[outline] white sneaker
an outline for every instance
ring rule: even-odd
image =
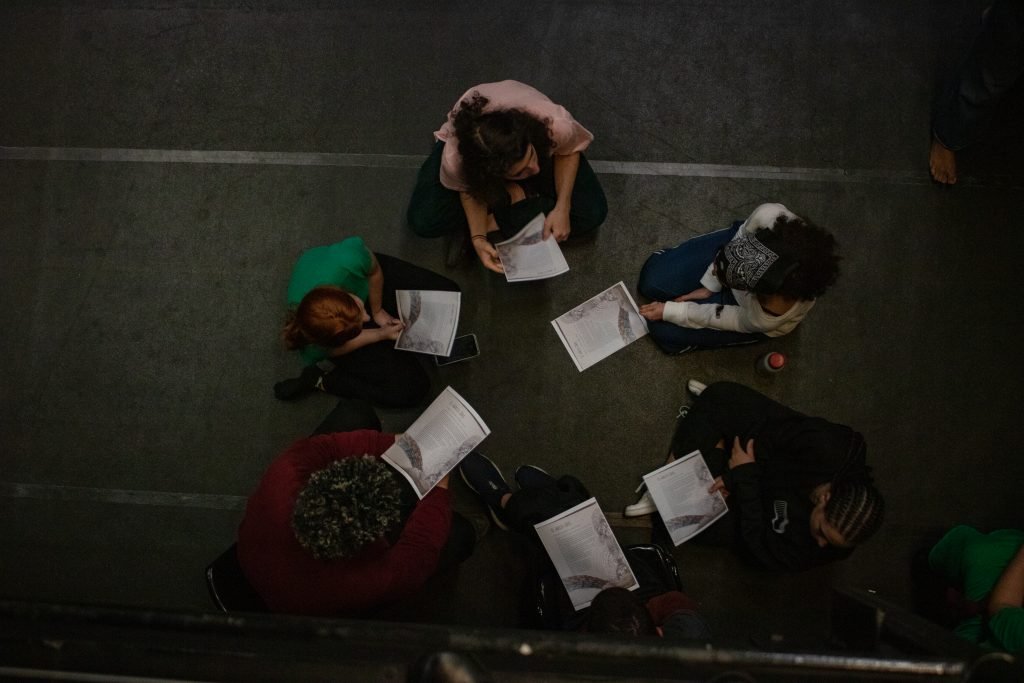
[[[689,379],[687,382],[687,388],[689,392],[695,396],[699,396],[707,387],[707,385],[695,379]]]
[[[638,501],[634,504],[627,506],[624,511],[624,517],[634,517],[648,515],[656,511],[656,507],[650,494],[649,491],[645,491]]]

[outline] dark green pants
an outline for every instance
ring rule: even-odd
[[[434,238],[460,230],[468,230],[468,225],[458,192],[444,187],[439,180],[444,144],[439,140],[419,171],[407,213],[408,222],[413,232],[422,237]],[[530,192],[537,192],[536,196],[511,205],[490,207],[504,238],[512,237],[538,213],[547,213],[554,207],[556,198],[552,162],[542,164],[540,173],[522,182]],[[586,235],[603,223],[607,214],[607,201],[596,175],[582,153],[572,194],[570,213],[571,238]]]

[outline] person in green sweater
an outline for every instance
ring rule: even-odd
[[[976,613],[961,621],[953,631],[960,636],[983,647],[1024,655],[1024,531],[1013,529],[996,530],[986,535],[969,526],[960,525],[950,530],[929,552],[928,563],[931,569],[962,590],[963,598],[970,604],[977,605]]]
[[[280,400],[294,400],[318,389],[338,396],[368,400],[381,407],[409,407],[420,403],[429,392],[429,379],[416,354],[394,350],[394,343],[404,327],[397,317],[396,289],[459,291],[458,285],[447,278],[396,258],[371,252],[361,237],[349,237],[337,243],[311,248],[301,254],[293,270],[287,291],[288,311],[282,333],[285,348],[299,352],[306,367],[299,377],[278,382],[273,389]]]

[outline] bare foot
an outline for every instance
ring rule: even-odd
[[[506,190],[510,197],[510,204],[514,204],[525,199],[526,195],[525,190],[517,182],[507,181],[505,184]]]
[[[929,160],[931,176],[937,182],[942,184],[951,185],[957,183],[956,159],[955,152],[947,148],[936,139],[932,139]]]

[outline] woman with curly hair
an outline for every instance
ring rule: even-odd
[[[473,552],[475,537],[471,523],[453,511],[447,475],[421,501],[402,476],[380,458],[395,441],[396,435],[381,432],[381,423],[370,405],[362,401],[342,399],[310,437],[298,440],[272,461],[249,500],[238,532],[237,555],[245,577],[272,612],[315,616],[362,616],[415,595],[432,575],[465,560]]]
[[[293,400],[318,389],[338,396],[365,399],[384,407],[407,407],[418,404],[429,392],[429,379],[415,354],[396,350],[393,343],[404,327],[397,318],[396,289],[459,291],[458,285],[447,278],[396,258],[371,252],[360,237],[350,237],[337,243],[309,249],[302,253],[294,267],[287,291],[288,312],[281,335],[287,349],[299,351],[306,367],[299,377],[278,382],[274,387],[275,395],[282,400]]]
[[[514,80],[478,85],[466,92],[454,106],[441,128],[434,133],[437,143],[420,170],[408,210],[408,222],[415,233],[426,238],[451,234],[459,257],[469,241],[486,269],[503,272],[493,242],[513,236],[538,213],[546,213],[544,237],[562,240],[591,232],[603,222],[607,213],[607,202],[598,180],[583,155],[594,136],[574,119],[569,112],[532,87]]]
[[[764,204],[756,208],[746,221],[734,223],[731,227],[687,240],[676,247],[654,251],[642,268],[638,286],[640,294],[654,301],[639,308],[648,321],[651,336],[665,353],[679,354],[694,350],[749,343],[788,334],[800,323],[820,296],[837,280],[839,259],[836,241],[830,233],[795,215],[781,204]]]

